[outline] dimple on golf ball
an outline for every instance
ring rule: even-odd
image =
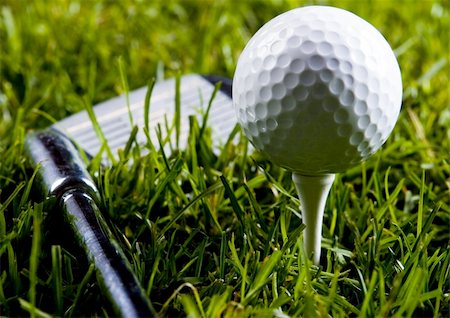
[[[245,133],[256,148],[264,152],[276,163],[295,172],[310,175],[341,172],[357,164],[374,153],[388,138],[398,118],[402,96],[401,73],[393,51],[383,36],[370,24],[352,13],[338,8],[322,6],[311,6],[291,10],[276,17],[267,23],[252,37],[239,58],[233,81],[233,102],[238,120]]]

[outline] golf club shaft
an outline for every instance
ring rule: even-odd
[[[149,301],[132,271],[129,264],[112,235],[97,206],[98,198],[98,191],[95,184],[86,170],[76,148],[65,136],[53,130],[49,129],[40,132],[30,133],[26,139],[26,153],[33,168],[38,169],[37,176],[41,193],[47,198],[55,198],[59,207],[64,214],[64,218],[71,227],[80,244],[86,253],[88,258],[95,266],[99,280],[118,315],[125,317],[148,317],[153,316]]]

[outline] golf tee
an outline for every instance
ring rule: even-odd
[[[335,177],[335,174],[328,174],[313,176],[306,176],[294,172],[291,176],[296,187],[300,202],[300,208],[303,221],[306,227],[304,231],[304,245],[307,255],[312,257],[314,264],[318,265],[320,260],[321,246],[322,227],[324,210],[327,198]]]

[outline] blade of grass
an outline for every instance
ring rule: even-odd
[[[168,184],[172,183],[179,174],[181,171],[182,167],[184,163],[181,157],[179,157],[173,165],[166,176],[164,177],[162,182],[160,183],[156,189],[154,194],[147,205],[147,210],[145,216],[145,218],[149,218],[151,211],[151,210],[153,206],[160,197],[161,193],[165,190],[166,190]]]
[[[222,313],[223,313],[227,305],[227,301],[228,301],[230,297],[232,292],[232,288],[231,286],[227,286],[225,290],[226,291],[221,294],[217,294],[213,296],[212,296],[206,311],[206,317],[223,317]]]
[[[417,232],[416,236],[419,237],[422,231],[423,223],[423,210],[424,202],[425,182],[425,170],[423,170],[422,173],[422,181],[420,189],[419,200],[418,206],[417,223]]]
[[[364,299],[359,315],[359,317],[365,317],[373,315],[373,296],[377,282],[378,282],[378,272],[373,270],[372,275],[370,280],[368,289],[366,289],[366,291]]]
[[[228,241],[228,246],[230,250],[231,254],[231,263],[238,269],[240,273],[243,273],[244,271],[244,267],[242,264],[237,252],[235,243],[235,239],[234,232],[230,241]]]
[[[5,270],[1,275],[0,278],[0,303],[5,304],[5,308],[7,303],[4,290],[5,290],[4,286],[7,274]]]
[[[234,193],[225,177],[221,174],[220,179],[224,187],[226,195],[227,195],[230,200],[231,205],[236,215],[238,220],[240,223],[243,230],[246,228],[244,220],[244,213],[238,202],[238,201]]]
[[[147,133],[150,132],[149,122],[150,114],[151,98],[154,87],[156,80],[153,76],[149,81],[147,85],[147,91],[145,96],[144,105],[144,126]],[[147,135],[148,139],[149,139],[149,134]]]
[[[181,81],[181,77],[180,73],[178,73],[175,80],[175,102],[174,123],[176,135],[176,149],[179,149],[179,143],[181,131],[181,94],[180,89]]]
[[[200,278],[201,276],[202,269],[204,258],[204,257],[206,250],[207,241],[205,240],[203,240],[200,244],[196,250],[198,255],[198,258],[196,267],[195,272],[195,277],[196,277]]]
[[[84,104],[85,108],[86,111],[92,124],[96,134],[100,141],[101,147],[102,150],[106,151],[108,158],[114,165],[116,162],[115,158],[109,146],[106,138],[97,119],[94,111],[92,106],[89,102],[85,102]]]
[[[13,284],[13,291],[17,294],[18,294],[21,288],[21,282],[19,273],[18,269],[17,256],[11,243],[10,241],[6,246],[7,246],[8,268],[8,274],[10,275],[10,279]],[[29,210],[26,212],[30,212]]]
[[[72,317],[73,311],[77,308],[78,304],[81,299],[83,293],[87,287],[87,285],[90,280],[93,273],[94,273],[95,267],[92,263],[88,269],[82,280],[80,284],[78,285],[76,294],[72,304],[65,313],[64,316]]]
[[[14,190],[8,197],[4,202],[3,204],[0,204],[0,241],[1,241],[5,238],[6,234],[6,223],[4,215],[7,208],[22,189],[25,185],[25,182],[22,182],[18,184]],[[35,175],[37,170],[36,168]]]
[[[446,57],[442,57],[431,66],[426,73],[421,76],[417,81],[418,85],[423,85],[424,83],[429,81],[441,70],[447,65],[448,61]]]
[[[133,142],[136,142],[136,146],[139,147],[139,145],[136,141],[136,136],[138,132],[138,126],[134,126],[131,132],[125,147],[123,151],[123,158],[121,159],[125,159],[129,157],[130,151],[132,147]]]
[[[385,195],[387,200],[389,200],[390,195],[389,192],[389,181],[388,183],[389,177],[389,173],[391,169],[391,167],[389,167],[386,172],[385,175],[384,185],[385,191]],[[392,220],[392,222],[397,223],[398,223],[395,213],[393,205],[389,205],[389,208],[390,216]]]
[[[29,290],[29,297],[30,303],[32,307],[30,313],[31,317],[37,317],[36,304],[36,297],[37,293],[36,288],[38,281],[37,273],[39,264],[40,253],[41,243],[41,226],[42,220],[43,204],[41,203],[35,205],[33,211],[33,233],[31,251],[30,259],[29,276],[30,285]]]
[[[123,87],[125,93],[126,103],[128,111],[129,119],[130,126],[133,127],[134,126],[132,113],[131,108],[131,106],[129,96],[129,90],[128,79],[127,79],[125,63],[122,56],[119,56],[118,61],[120,75]]]
[[[192,206],[203,198],[213,193],[223,186],[222,185],[221,183],[218,183],[214,184],[202,193],[200,194],[196,197],[187,205],[180,211],[179,211],[177,215],[173,217],[167,225],[163,228],[159,234],[159,236],[158,240],[162,239],[162,238],[167,231],[173,226],[173,224],[179,220],[185,211],[189,210]]]
[[[207,122],[209,117],[209,113],[213,102],[217,94],[217,93],[220,89],[222,83],[220,82],[218,82],[215,86],[212,94],[209,100],[207,108],[205,113],[203,117],[202,125],[201,126],[199,135],[199,139],[201,139],[205,130],[207,126]]]
[[[181,294],[183,295],[180,295],[180,302],[182,303],[185,312],[189,318],[201,318],[203,317],[200,312],[197,305],[190,295],[185,294]]]
[[[439,311],[444,289],[444,284],[447,284],[447,290],[449,286],[448,279],[445,279],[445,277],[449,278],[450,274],[450,265],[449,267],[450,261],[450,253],[448,249],[447,251],[447,255],[444,262],[443,263],[439,277],[438,285],[438,289],[440,292],[436,297],[436,302],[434,310],[434,317],[438,317],[439,315]],[[447,294],[447,299],[449,299],[448,296]]]
[[[21,298],[19,298],[19,303],[21,308],[29,313],[31,314],[29,315],[39,318],[52,318],[52,315],[49,314],[39,309],[35,308],[33,304]]]
[[[264,262],[264,263],[258,271],[256,275],[249,288],[244,304],[246,304],[255,296],[266,283],[270,275],[275,275],[274,269],[280,261],[282,256],[282,252],[278,250],[274,251],[267,261]]]
[[[161,258],[160,254],[157,254],[156,258],[153,262],[151,273],[149,280],[147,284],[147,288],[146,291],[147,295],[150,295],[154,285],[155,278],[158,272],[158,267],[160,260],[161,262]]]
[[[61,316],[63,312],[63,292],[62,269],[62,257],[61,246],[57,245],[53,245],[51,249],[52,259],[52,270],[53,292],[56,310],[55,312],[57,316]]]
[[[199,294],[196,288],[192,284],[188,283],[184,283],[178,287],[166,301],[162,306],[160,312],[159,311],[159,316],[165,316],[163,313],[167,310],[170,303],[180,294],[181,290],[186,287],[190,289],[192,292],[194,296],[195,302],[195,306],[198,310],[200,315],[200,317],[206,317],[205,314]]]
[[[227,245],[227,236],[225,231],[222,231],[221,237],[220,254],[219,258],[220,270],[220,278],[223,280],[225,277],[226,263]]]
[[[264,219],[263,214],[263,212],[258,202],[257,201],[255,196],[247,183],[248,182],[244,182],[243,187],[244,188],[246,192],[252,208],[256,215],[257,219],[258,220],[262,220]],[[260,222],[257,224],[260,224],[264,232],[267,232],[268,230],[267,224],[264,222]]]

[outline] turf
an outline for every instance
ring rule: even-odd
[[[192,119],[188,146],[169,155],[157,150],[139,160],[132,138],[118,161],[111,168],[101,168],[97,159],[87,164],[102,195],[101,208],[152,303],[155,313],[163,316],[217,317],[327,317],[448,317],[450,297],[450,206],[449,9],[449,1],[151,1],[48,1],[2,0],[0,17],[0,316],[108,316],[114,314],[97,283],[94,269],[88,263],[54,208],[38,199],[33,184],[33,172],[27,168],[23,150],[25,132],[42,127],[126,90],[146,85],[153,76],[158,79],[193,72],[232,76],[238,55],[251,35],[265,22],[277,14],[299,5],[314,4],[331,4],[353,11],[376,26],[386,37],[394,49],[402,70],[404,93],[401,115],[392,135],[380,151],[365,163],[337,176],[326,207],[323,231],[323,256],[319,267],[312,265],[302,250],[302,225],[298,210],[298,201],[288,172],[268,162],[262,155],[250,153],[238,129],[234,132],[241,142],[226,144],[217,157],[212,151],[208,127]]]

